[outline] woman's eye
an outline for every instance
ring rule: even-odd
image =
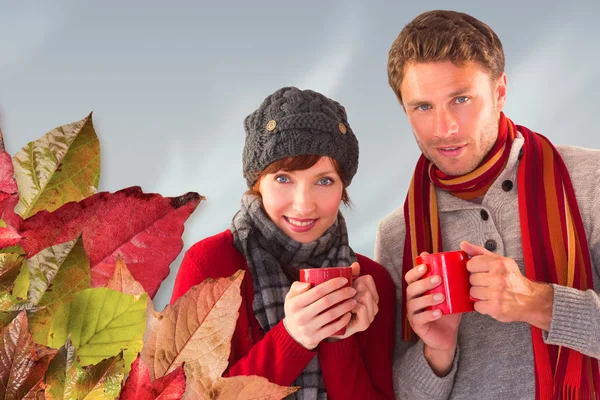
[[[285,175],[279,175],[275,177],[275,180],[280,183],[286,183],[290,182],[289,177]]]
[[[325,177],[320,179],[319,178],[318,184],[323,186],[327,186],[333,183],[333,180],[331,178]]]

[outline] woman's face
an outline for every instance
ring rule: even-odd
[[[259,182],[259,191],[262,197],[265,211],[273,222],[285,233],[291,238],[299,242],[306,243],[316,240],[322,236],[325,231],[333,225],[336,220],[338,211],[342,197],[343,187],[342,180],[333,165],[329,157],[321,157],[317,163],[308,169],[292,171],[280,171],[270,174],[264,175]]]

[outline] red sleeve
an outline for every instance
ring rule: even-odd
[[[373,322],[367,330],[340,341],[334,342],[322,342],[319,346],[318,354],[325,383],[327,388],[328,396],[331,400],[356,398],[365,399],[394,399],[392,374],[394,342],[395,318],[395,288],[387,271],[377,263],[359,255],[359,262],[361,266],[361,275],[371,275],[374,279],[379,296],[379,310]]]
[[[171,304],[193,286],[198,284],[207,278],[229,277],[239,269],[246,269],[246,274],[241,288],[242,299],[235,331],[232,339],[229,366],[222,376],[257,375],[267,378],[271,382],[284,386],[290,386],[297,377],[316,354],[316,352],[305,349],[289,335],[282,322],[278,324],[264,336],[252,310],[253,288],[252,279],[244,259],[233,247],[231,234],[228,230],[222,234],[201,241],[186,252],[175,280]]]
[[[170,302],[172,304],[192,287],[202,282],[206,277],[200,274],[191,251],[187,251],[184,256],[177,273]]]
[[[260,340],[253,346],[247,356],[242,358],[229,368],[223,376],[252,375],[258,375],[266,378],[271,382],[275,383],[282,386],[290,386],[311,360],[316,354],[316,352],[308,350],[297,343],[287,332],[281,321]]]

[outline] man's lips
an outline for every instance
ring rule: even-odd
[[[436,147],[436,148],[439,152],[445,156],[450,157],[455,157],[459,156],[463,152],[466,147],[466,143],[462,145],[458,145],[440,146]]]

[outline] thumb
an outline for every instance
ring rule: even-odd
[[[352,270],[352,275],[353,277],[357,277],[360,276],[360,265],[358,262],[354,262],[351,266]]]
[[[294,282],[293,282],[288,293],[287,297],[291,298],[303,293],[307,291],[311,288],[311,283],[307,282],[304,282],[296,281]]]
[[[468,255],[472,257],[480,255],[494,255],[494,253],[492,253],[486,249],[484,247],[472,244],[466,241],[461,241],[460,246],[461,250],[465,251]]]

